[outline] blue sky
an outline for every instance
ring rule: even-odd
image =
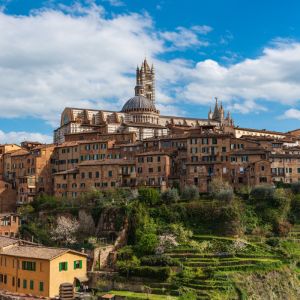
[[[155,64],[157,73],[157,105],[163,114],[183,115],[203,118],[207,116],[209,106],[213,105],[215,96],[222,100],[226,109],[231,109],[236,125],[286,131],[300,127],[300,34],[299,1],[293,0],[288,1],[270,0],[261,1],[221,0],[200,1],[192,0],[148,0],[58,1],[20,0],[0,1],[2,11],[0,18],[0,108],[0,142],[18,142],[25,139],[38,139],[51,142],[52,131],[59,125],[59,115],[65,106],[120,110],[123,104],[133,93],[135,68],[145,56]]]

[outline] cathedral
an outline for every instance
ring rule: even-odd
[[[181,116],[171,116],[161,115],[159,110],[156,108],[155,85],[155,70],[153,64],[150,68],[146,58],[141,65],[136,70],[136,85],[134,90],[135,96],[126,101],[121,111],[113,111],[89,109],[73,108],[69,107],[65,108],[61,116],[61,123],[59,128],[54,131],[54,143],[59,144],[63,143],[66,135],[90,132],[97,132],[100,134],[131,133],[135,133],[137,140],[143,140],[147,138],[158,137],[164,136],[169,134],[172,127],[189,128],[206,125],[213,125],[217,127],[230,126],[234,125],[229,112],[225,118],[222,103],[219,104],[217,98],[215,104],[214,111],[209,110],[208,119],[180,117]]]

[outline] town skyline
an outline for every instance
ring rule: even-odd
[[[136,1],[37,1],[21,5],[19,0],[3,1],[1,8],[0,21],[6,26],[2,38],[0,64],[2,68],[0,128],[0,143],[20,142],[24,140],[37,140],[50,143],[54,129],[58,126],[60,112],[67,107],[118,111],[133,93],[135,67],[146,57],[156,66],[157,105],[162,114],[195,118],[206,118],[209,107],[214,105],[214,97],[220,98],[226,110],[230,110],[237,126],[272,130],[284,132],[298,128],[299,113],[298,102],[300,95],[298,77],[299,37],[297,17],[292,12],[288,18],[284,17],[286,8],[275,1],[271,7],[262,3],[259,12],[255,10],[257,3],[240,8],[236,1],[228,1],[226,6],[222,1],[214,1],[210,4],[197,4],[190,2],[178,9],[180,4],[176,0],[171,7],[167,1],[155,1],[142,5]],[[256,22],[249,31],[248,21],[255,17]],[[177,13],[181,11],[190,17],[186,20]],[[293,0],[290,4],[297,11],[298,4]],[[6,45],[13,45],[13,51]],[[276,23],[280,15],[281,23]]]

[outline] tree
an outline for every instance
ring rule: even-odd
[[[168,189],[168,190],[162,193],[161,197],[163,201],[163,202],[168,204],[175,203],[179,200],[180,196],[179,198],[178,190],[174,188],[170,189]]]
[[[146,233],[142,235],[137,244],[136,248],[137,252],[141,255],[149,255],[154,254],[159,242],[157,235],[153,233]]]
[[[159,191],[153,188],[140,188],[138,191],[139,195],[138,198],[141,202],[145,203],[150,206],[155,205],[157,204],[160,199],[160,195]]]
[[[182,199],[185,200],[190,201],[194,200],[198,200],[199,198],[199,191],[197,187],[193,185],[191,186],[186,186],[183,190],[181,196]]]
[[[75,218],[71,218],[63,216],[59,216],[57,220],[57,224],[55,228],[52,230],[51,234],[51,238],[59,243],[64,244],[74,244],[76,241],[76,234],[79,228],[79,223]]]
[[[233,190],[229,183],[225,181],[224,181],[220,178],[214,178],[210,184],[209,187],[209,191],[210,195],[214,197],[216,199],[222,201],[230,202],[233,198],[234,197]]]
[[[294,194],[300,194],[300,182],[296,182],[291,184],[291,189]]]

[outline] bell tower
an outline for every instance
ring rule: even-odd
[[[140,68],[138,67],[137,66],[136,75],[136,81],[135,94],[136,96],[141,95],[145,97],[153,102],[154,105],[155,101],[155,73],[153,64],[150,68],[146,59],[146,57]]]

